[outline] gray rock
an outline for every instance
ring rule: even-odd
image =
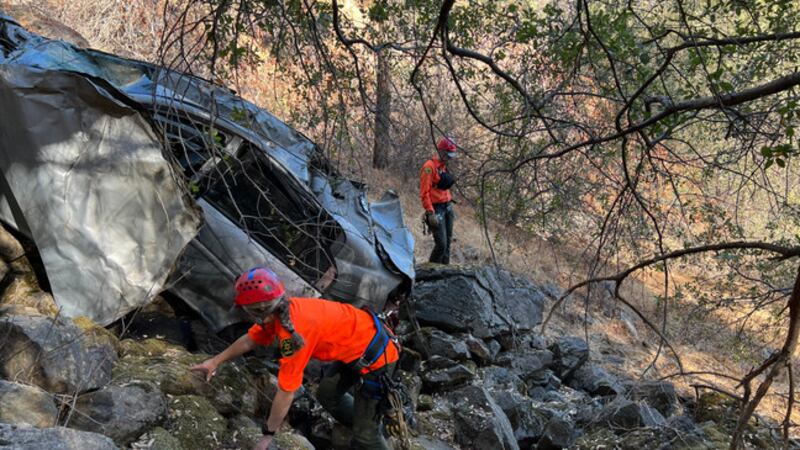
[[[621,397],[619,397],[601,409],[596,422],[596,426],[605,426],[618,433],[623,433],[637,428],[646,427],[658,427],[666,424],[666,420],[661,415],[658,411],[642,403],[638,403]]]
[[[493,390],[507,390],[512,389],[518,392],[524,392],[525,388],[525,383],[517,374],[508,368],[497,366],[487,366],[479,370],[478,373],[482,381],[482,385],[488,389]]]
[[[537,372],[532,376],[528,378],[527,383],[530,389],[539,386],[544,387],[548,390],[556,390],[560,388],[561,384],[561,380],[550,369],[546,369]]]
[[[562,337],[549,347],[553,354],[554,362],[554,370],[559,377],[564,381],[568,381],[579,368],[588,360],[589,354],[589,349],[587,343],[581,338],[571,337]]]
[[[495,366],[490,366],[479,369],[478,374],[481,380],[481,385],[488,390],[497,403],[510,418],[520,403],[525,401],[526,386],[524,381],[507,368]]]
[[[61,427],[47,428],[37,428],[26,425],[16,425],[0,423],[0,446],[5,450],[117,450],[118,448],[110,438],[94,433],[75,430]]]
[[[661,413],[657,410],[645,404],[639,404],[642,418],[642,422],[645,427],[660,427],[666,425],[667,421]]]
[[[142,434],[162,422],[167,414],[167,407],[166,400],[157,386],[143,382],[133,382],[121,386],[110,385],[95,391],[79,396],[75,404],[68,426],[72,428],[99,433],[110,437],[119,445],[123,446],[133,441]]]
[[[678,407],[678,400],[675,389],[673,384],[665,381],[652,381],[648,382],[644,382],[633,385],[629,393],[630,398],[635,401],[642,400],[655,409],[665,417],[668,417],[675,413]]]
[[[541,401],[545,402],[562,403],[566,403],[568,400],[558,391],[552,390],[550,391],[545,391],[541,397]]]
[[[5,341],[0,348],[0,376],[39,386],[51,392],[72,394],[100,388],[110,381],[112,368],[117,356],[115,349],[106,341],[94,338],[94,334],[85,332],[73,324],[64,324],[44,316],[0,316],[0,333]]]
[[[454,360],[463,361],[470,358],[470,353],[466,344],[463,339],[458,339],[434,328],[424,328],[422,331],[423,337],[427,340],[428,348],[432,355],[436,355],[448,358]]]
[[[521,448],[529,448],[542,437],[545,431],[545,427],[552,415],[550,411],[539,407],[533,400],[523,398],[520,402],[516,404],[509,411],[505,411],[514,432],[514,436]]]
[[[494,360],[500,352],[502,348],[501,344],[496,340],[492,339],[487,341],[487,346],[489,350],[491,359]]]
[[[55,425],[59,414],[51,395],[37,387],[24,385],[3,380],[0,380],[0,422],[15,424],[27,424],[37,427],[51,427]]]
[[[475,377],[475,373],[463,365],[457,364],[454,366],[442,369],[436,369],[423,372],[421,377],[425,388],[429,391],[435,392],[441,390],[447,390],[467,383]]]
[[[588,364],[578,369],[573,375],[572,379],[566,384],[575,389],[583,391],[593,396],[616,396],[624,391],[623,386],[613,377],[600,367]]]
[[[572,446],[576,438],[575,424],[566,416],[562,415],[553,415],[544,427],[543,436],[538,440],[537,450],[559,450],[569,448]]]
[[[438,327],[446,331],[464,331],[482,339],[521,330],[532,330],[541,322],[544,303],[544,295],[537,287],[526,280],[494,267],[459,267],[432,265],[418,268],[413,295],[416,301],[416,317],[420,322]]]
[[[553,356],[551,352],[547,350],[529,350],[516,355],[512,362],[512,366],[517,372],[520,377],[526,381],[541,376],[543,372],[549,368],[553,361]]]
[[[494,356],[490,348],[481,340],[467,334],[463,339],[470,353],[475,361],[481,365],[490,365]]]
[[[449,398],[453,405],[454,415],[456,423],[456,441],[465,449],[519,449],[510,423],[505,414],[485,388],[477,386],[466,386],[449,394]]]
[[[499,366],[508,367],[510,368],[516,358],[516,354],[509,352],[502,352],[494,359],[494,364]]]

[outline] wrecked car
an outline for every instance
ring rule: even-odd
[[[240,272],[257,265],[269,265],[284,279],[292,295],[321,296],[381,310],[406,295],[414,278],[413,237],[404,223],[398,195],[388,191],[376,202],[369,202],[363,185],[340,176],[311,140],[232,91],[195,76],[50,39],[29,32],[11,18],[0,14],[0,213],[0,219],[27,236],[37,245],[56,301],[67,316],[86,315],[106,325],[149,301],[162,289],[180,297],[218,331],[240,320],[230,313],[231,283]]]

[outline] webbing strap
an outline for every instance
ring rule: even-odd
[[[374,363],[375,363],[384,352],[388,343],[389,336],[385,328],[373,312],[369,311],[372,316],[376,329],[376,333],[361,358],[366,361],[366,368]]]
[[[376,332],[369,344],[360,358],[351,363],[359,370],[370,366],[376,362],[380,356],[384,353],[389,340],[389,333],[377,317],[372,311],[365,309],[372,317],[376,328]]]

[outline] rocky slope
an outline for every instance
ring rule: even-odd
[[[404,319],[397,330],[405,346],[399,372],[408,393],[408,411],[414,414],[414,436],[404,443],[395,440],[396,448],[431,449],[725,449],[738,411],[734,401],[709,391],[696,397],[681,397],[667,381],[637,381],[604,369],[620,357],[594,355],[579,337],[538,335],[537,327],[556,287],[545,289],[496,268],[422,266]],[[161,299],[106,330],[83,318],[72,320],[60,317],[53,299],[39,288],[23,247],[8,232],[0,232],[0,273],[2,280],[0,327],[0,449],[250,449],[260,434],[257,424],[268,409],[277,382],[269,348],[223,367],[210,384],[187,368],[225,346],[225,340],[208,332],[200,321]],[[287,423],[275,442],[274,449],[343,449],[348,447],[348,430],[336,424],[312,396],[322,365],[313,363],[307,370],[305,388],[299,392]],[[749,448],[782,448],[779,436],[769,426],[754,419],[745,438]]]

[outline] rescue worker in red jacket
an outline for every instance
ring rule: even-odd
[[[252,350],[259,345],[268,346],[275,342],[280,352],[277,392],[274,397],[268,418],[262,425],[262,436],[255,449],[266,450],[287,415],[295,393],[302,385],[304,369],[311,358],[333,362],[327,369],[317,391],[317,399],[340,423],[353,428],[353,447],[361,449],[389,449],[380,429],[380,419],[376,413],[382,393],[381,375],[392,374],[399,356],[399,350],[390,333],[372,313],[347,304],[314,298],[290,298],[286,296],[284,285],[270,269],[254,268],[240,276],[235,283],[235,306],[243,311],[255,323],[247,332],[223,352],[190,369],[204,372],[209,382],[219,365]],[[355,397],[347,392],[355,385]]]
[[[446,137],[439,140],[437,144],[437,154],[423,164],[420,174],[420,196],[425,213],[425,221],[434,238],[434,248],[430,256],[429,261],[434,263],[449,264],[450,252],[455,216],[453,210],[450,189],[455,182],[454,177],[447,170],[447,162],[456,157],[456,145],[452,139]]]

